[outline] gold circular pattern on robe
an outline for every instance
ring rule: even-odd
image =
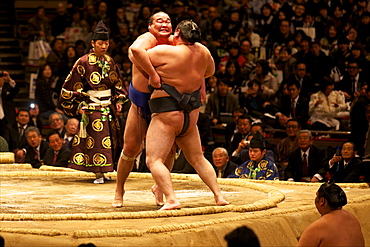
[[[98,60],[96,54],[94,53],[90,53],[88,56],[88,61],[90,65],[94,65],[96,64]]]
[[[92,127],[94,131],[102,131],[103,129],[103,122],[102,124],[101,119],[97,119],[92,122]]]
[[[93,138],[90,136],[89,135],[86,139],[86,147],[87,149],[91,149],[94,148],[95,142],[94,138]]]
[[[73,108],[73,104],[71,104],[67,102],[66,103],[65,101],[61,103],[61,106],[65,109],[72,109]]]
[[[76,146],[80,144],[80,137],[78,135],[74,135],[74,137],[72,141],[72,146]]]
[[[94,71],[96,72],[91,73],[90,77],[90,81],[92,84],[96,84],[95,85],[100,83],[101,79],[101,76],[98,72]]]
[[[113,83],[118,80],[118,75],[116,71],[111,71],[109,74],[109,78],[112,83]]]
[[[101,166],[106,164],[107,160],[107,158],[105,157],[106,156],[100,153],[96,153],[95,155],[94,153],[93,160],[93,164],[96,165],[101,165]]]
[[[119,79],[115,86],[115,88],[118,88],[116,89],[121,90],[122,88],[122,86],[123,84],[121,79]]]
[[[61,95],[63,99],[71,99],[73,95],[73,92],[65,89],[63,88],[62,87]]]
[[[76,153],[73,157],[73,163],[78,164],[85,164],[85,155],[82,153]]]
[[[82,65],[78,65],[77,68],[77,70],[78,74],[83,75],[85,74],[85,69]]]
[[[111,147],[111,140],[109,136],[108,136],[104,138],[103,138],[102,142],[102,146],[107,149],[110,149]]]
[[[97,91],[102,91],[107,90],[107,86],[103,84],[104,85],[100,85],[97,87]]]
[[[83,89],[83,83],[81,82],[76,82],[73,86],[73,90],[78,91]]]

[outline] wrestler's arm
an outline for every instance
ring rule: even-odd
[[[173,55],[177,54],[174,52],[175,46],[165,45],[159,45],[155,47],[152,47],[154,48],[148,50],[147,52],[151,62],[151,66],[152,66],[154,70],[155,68],[165,64],[171,63],[172,61],[176,61],[176,57]]]
[[[134,42],[129,48],[129,57],[132,62],[143,70],[149,75],[149,83],[155,85],[157,86],[155,87],[160,87],[160,78],[153,66],[148,55],[147,50],[157,45],[157,41],[155,37],[151,34],[148,32],[138,37]]]
[[[205,53],[205,57],[206,57],[208,61],[207,63],[207,67],[204,78],[207,78],[211,76],[215,73],[215,66],[214,61],[209,51],[204,45],[200,44],[203,48]],[[205,79],[203,83],[202,82],[202,87],[200,88],[201,98],[201,102],[205,102],[206,100],[206,90]]]
[[[207,68],[205,74],[205,78],[207,78],[211,76],[215,73],[215,64],[213,59],[209,51],[206,47],[202,45],[205,53],[205,57],[207,58]]]

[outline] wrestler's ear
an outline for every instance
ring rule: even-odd
[[[174,35],[175,36],[179,36],[180,34],[180,29],[176,29],[178,30],[175,30]]]

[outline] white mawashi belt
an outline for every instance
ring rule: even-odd
[[[92,90],[88,90],[87,93],[89,96],[91,101],[95,103],[91,103],[90,105],[94,105],[107,106],[111,104],[111,100],[110,98],[106,100],[100,100],[97,98],[106,97],[110,97],[111,95],[111,89],[107,89],[109,90],[98,91]]]

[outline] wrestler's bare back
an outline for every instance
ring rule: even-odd
[[[364,246],[364,239],[361,231],[361,227],[358,221],[353,214],[345,210],[339,209],[341,210],[335,210],[329,213],[324,215],[319,219],[307,227],[305,231],[302,235],[300,240],[298,246],[322,246],[320,247],[329,246]]]
[[[163,83],[174,86],[180,93],[191,93],[201,88],[204,82],[204,78],[208,77],[214,74],[214,62],[210,53],[206,47],[199,43],[196,43],[192,45],[178,45],[174,46],[164,45],[159,45],[149,50],[148,53],[151,61],[157,72],[160,76]],[[152,98],[163,97],[168,96],[168,94],[161,90],[155,90],[152,95]],[[179,66],[179,64],[183,64],[183,66]]]

